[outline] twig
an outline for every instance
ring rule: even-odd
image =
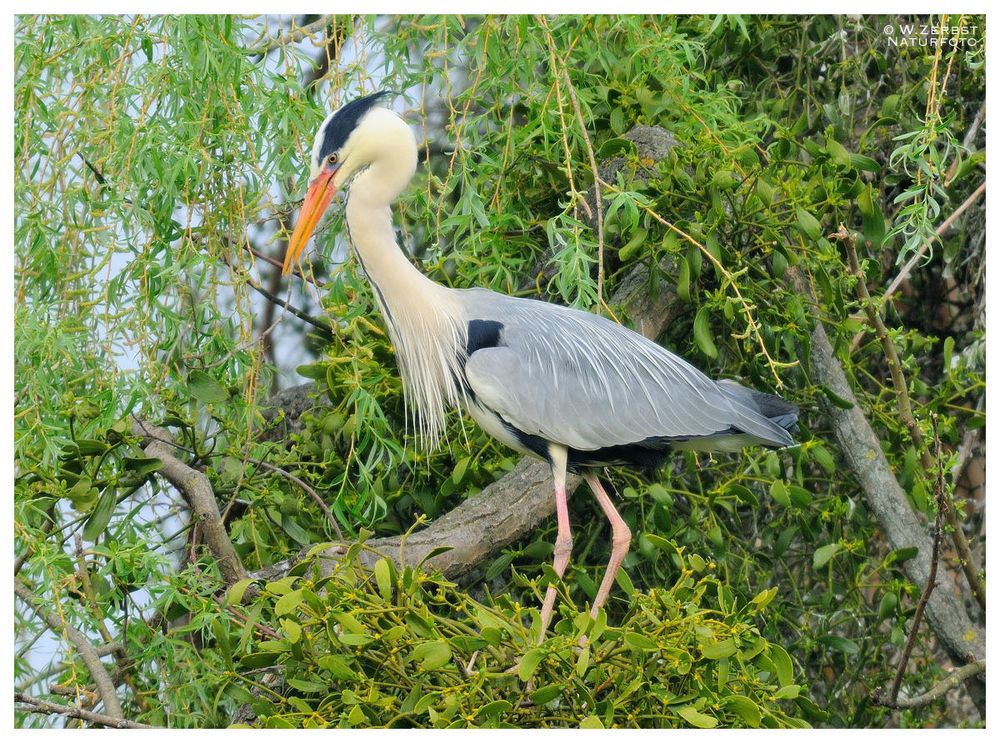
[[[26,712],[60,716],[84,720],[112,728],[121,729],[152,729],[152,726],[119,717],[117,718],[83,709],[49,702],[23,693],[14,693],[14,702],[24,705],[18,709]]]
[[[913,697],[897,699],[895,701],[879,698],[872,700],[877,704],[894,709],[915,709],[925,706],[938,699],[970,678],[984,673],[986,669],[986,659],[981,659],[969,663],[957,669],[935,685],[926,693]]]
[[[937,474],[935,485],[936,514],[933,529],[933,537],[930,570],[925,586],[917,603],[908,637],[898,664],[895,677],[886,698],[890,706],[897,701],[898,695],[916,639],[927,603],[936,584],[942,533],[942,514],[948,507],[944,485],[943,464],[941,460],[941,443],[937,431],[936,419],[934,427],[937,462]]]
[[[330,23],[333,15],[323,15],[317,20],[304,26],[294,28],[286,33],[277,35],[266,42],[247,48],[244,52],[249,55],[262,55],[281,47],[297,42],[315,33]]]
[[[574,87],[567,71],[565,61],[558,70],[553,69],[553,74],[560,74],[569,96],[580,131],[584,141],[593,177],[593,186],[595,190],[596,218],[598,245],[598,263],[597,296],[599,306],[606,307],[603,294],[604,278],[604,247],[603,199],[601,189],[601,181],[594,151],[590,139],[579,101]],[[554,40],[543,17],[539,17],[545,30],[550,52],[550,60],[555,66],[556,58]]]
[[[280,475],[299,487],[309,495],[323,512],[332,528],[340,540],[344,540],[344,536],[335,516],[320,495],[310,486],[302,480],[294,475],[278,467],[261,460],[254,459],[248,460],[270,471]]]
[[[30,689],[37,683],[52,676],[67,670],[72,667],[72,663],[68,661],[64,661],[55,666],[51,666],[37,673],[29,679],[19,683],[19,688],[23,690]],[[114,641],[103,645],[95,646],[95,651],[100,658],[124,650],[124,644],[118,641]]]
[[[985,101],[978,110],[968,131],[963,139],[963,148],[967,150],[971,148],[977,135],[986,111]],[[954,160],[945,177],[944,184],[946,188],[950,186],[957,172],[960,161],[961,152],[957,152],[955,156]]]
[[[882,347],[895,391],[899,416],[909,433],[914,446],[921,456],[921,462],[925,472],[930,473],[935,470],[935,463],[923,443],[923,434],[913,413],[907,383],[896,348],[880,315],[876,304],[870,296],[857,253],[854,236],[841,224],[838,232],[831,234],[828,238],[840,240],[845,246],[851,273],[855,276],[857,297]],[[946,515],[952,539],[969,586],[984,613],[986,609],[985,592],[978,574],[978,570],[962,526],[954,509],[947,508]]]
[[[270,302],[282,307],[295,316],[318,329],[329,340],[335,339],[336,335],[334,329],[327,323],[321,319],[313,317],[282,299],[248,278],[247,283],[250,287],[266,298]]]
[[[123,715],[115,685],[108,671],[103,664],[95,647],[83,633],[46,608],[44,602],[37,596],[19,579],[15,577],[14,586],[16,595],[24,601],[32,611],[48,625],[57,634],[65,634],[89,670],[105,708],[109,720],[123,720]]]
[[[907,262],[886,288],[878,303],[881,307],[890,299],[900,286],[909,276],[913,269],[923,256],[931,244],[929,240],[924,242],[919,249]],[[940,237],[985,191],[986,185],[985,180],[949,217],[936,228],[935,234]],[[852,350],[856,347],[865,331],[859,331],[852,341]]]
[[[180,491],[195,512],[202,527],[207,545],[218,562],[224,579],[228,585],[247,577],[247,573],[230,540],[221,517],[213,489],[207,476],[178,459],[174,454],[173,439],[166,430],[133,418],[132,431],[143,438],[146,456],[162,460],[163,466],[158,472]]]

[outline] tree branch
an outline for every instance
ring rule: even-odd
[[[293,28],[286,33],[280,34],[263,43],[248,48],[244,51],[249,55],[263,55],[278,48],[295,43],[319,31],[329,24],[333,15],[323,15],[318,20],[303,26]]]
[[[230,540],[221,516],[212,486],[206,475],[192,468],[177,458],[174,453],[175,445],[169,432],[162,428],[133,419],[132,431],[142,438],[145,452],[148,457],[157,458],[163,462],[163,466],[158,472],[180,491],[193,510],[202,526],[207,545],[218,562],[225,582],[231,584],[246,577],[247,573]]]
[[[37,596],[19,579],[15,577],[14,586],[16,595],[24,601],[32,611],[48,625],[56,634],[65,634],[88,669],[100,695],[109,720],[123,720],[123,714],[117,695],[116,687],[103,663],[95,647],[83,633],[46,608],[43,601]]]
[[[97,713],[77,707],[72,707],[50,702],[22,693],[14,693],[14,701],[21,705],[20,710],[25,712],[52,715],[60,715],[66,717],[84,720],[112,728],[123,729],[152,729],[152,726],[136,722],[120,717],[112,717],[108,715]]]
[[[929,475],[935,470],[935,463],[924,443],[923,433],[913,413],[908,387],[903,368],[894,344],[882,319],[877,306],[868,292],[865,275],[861,268],[854,236],[841,224],[839,231],[829,236],[842,242],[846,249],[850,269],[856,280],[855,288],[858,299],[881,345],[889,369],[895,392],[899,417],[908,430],[912,443],[919,454],[924,472]],[[951,537],[968,583],[983,612],[986,610],[985,594],[975,560],[973,556],[962,525],[954,508],[948,508],[945,513],[951,532]]]
[[[852,405],[846,409],[830,404],[825,405],[833,431],[841,450],[861,489],[869,508],[880,524],[892,549],[917,547],[917,555],[903,564],[909,579],[918,585],[925,585],[930,572],[932,545],[924,527],[913,511],[886,458],[879,439],[863,413],[819,318],[814,316],[810,361],[813,383],[826,386],[836,395]],[[968,657],[979,658],[985,656],[985,639],[983,629],[971,621],[959,597],[960,593],[952,578],[946,574],[939,578],[939,589],[929,597],[926,611],[929,623],[944,647],[957,662],[965,663]],[[815,296],[806,278],[798,268],[789,266],[786,275],[792,287],[815,307]]]
[[[940,698],[950,691],[966,681],[986,672],[986,659],[980,659],[967,664],[954,671],[924,694],[914,697],[897,699],[893,702],[877,696],[872,700],[879,705],[894,709],[916,709],[927,705]]]

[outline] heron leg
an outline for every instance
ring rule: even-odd
[[[607,599],[612,585],[623,560],[628,553],[632,535],[630,530],[615,508],[611,500],[595,474],[589,473],[585,478],[612,527],[612,553],[606,570],[590,613],[592,618],[596,618],[599,611]]]
[[[555,489],[557,522],[557,534],[554,551],[553,570],[561,580],[569,561],[572,547],[572,538],[569,521],[566,488],[566,467],[568,453],[566,447],[550,444],[549,451]],[[547,628],[551,620],[558,587],[551,583],[547,588],[541,612],[541,627],[538,643],[544,642]]]

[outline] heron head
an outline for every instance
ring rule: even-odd
[[[382,91],[352,100],[328,116],[321,125],[315,137],[311,155],[309,187],[296,226],[290,239],[282,272],[287,274],[298,259],[336,192],[358,171],[368,165],[377,157],[385,143],[385,130],[396,122],[402,123],[396,114],[377,105],[390,91]]]

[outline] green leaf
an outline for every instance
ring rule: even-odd
[[[851,166],[858,170],[878,173],[881,169],[880,164],[875,160],[866,156],[854,153],[850,153],[849,157]]]
[[[364,646],[374,641],[374,638],[367,634],[361,633],[344,633],[339,636],[339,639],[343,644],[353,646]]]
[[[791,659],[787,652],[779,646],[775,645],[771,645],[768,650],[767,656],[775,666],[778,681],[783,687],[791,684],[793,677],[793,667]]]
[[[289,678],[287,682],[289,686],[299,691],[307,693],[323,693],[329,691],[329,685],[319,682],[302,679]]]
[[[781,480],[774,480],[771,484],[769,492],[772,499],[781,505],[787,507],[791,505],[788,489],[785,483]]]
[[[624,636],[624,640],[627,645],[632,648],[644,652],[649,652],[658,650],[658,646],[656,642],[649,638],[641,634],[634,632],[626,632]]]
[[[649,486],[648,492],[655,502],[661,505],[670,506],[674,504],[674,499],[666,488],[661,483],[654,483]]]
[[[718,723],[717,719],[707,714],[698,711],[692,706],[687,706],[678,710],[678,714],[693,726],[704,729],[716,727]]]
[[[844,146],[835,140],[829,139],[826,146],[827,151],[832,161],[838,165],[845,167],[851,167],[851,158],[850,154]]]
[[[582,729],[606,729],[600,718],[595,715],[589,715],[581,720],[579,727]]]
[[[534,704],[539,705],[543,705],[561,695],[563,691],[563,684],[555,683],[540,688],[534,692],[529,697]]]
[[[485,718],[496,717],[498,718],[511,710],[513,706],[508,700],[497,700],[482,706],[476,713],[476,718]]]
[[[375,563],[374,570],[374,574],[379,591],[382,597],[388,602],[392,600],[393,587],[390,566],[385,558],[381,558]]]
[[[161,469],[163,466],[163,461],[157,458],[136,457],[138,458],[128,457],[124,457],[123,462],[124,466],[139,477],[144,477]]]
[[[839,543],[831,543],[816,549],[813,556],[813,566],[814,570],[818,570],[825,566],[840,549],[841,547]]]
[[[80,456],[96,456],[104,453],[109,447],[105,441],[79,438],[74,441]]]
[[[847,638],[833,635],[826,635],[819,638],[819,642],[847,655],[852,656],[857,655],[860,651],[860,647],[853,641]]]
[[[828,399],[837,407],[843,409],[851,409],[855,406],[850,401],[838,395],[826,385],[821,385],[820,387]]]
[[[732,695],[722,700],[722,704],[728,709],[738,716],[750,727],[759,727],[761,720],[761,714],[760,707],[752,700],[748,697],[741,695]]]
[[[414,647],[412,654],[413,659],[422,661],[422,665],[425,670],[434,670],[440,668],[448,663],[452,657],[452,651],[450,646],[446,640],[436,640],[422,643]]]
[[[897,592],[889,591],[882,598],[879,605],[877,615],[879,620],[883,620],[895,614],[899,604],[899,598]]]
[[[319,381],[325,381],[329,364],[323,363],[314,363],[312,364],[300,365],[296,367],[296,373],[307,378]]]
[[[303,590],[299,589],[290,592],[282,596],[276,601],[274,611],[277,617],[294,612],[302,602],[303,598]]]
[[[82,534],[84,540],[95,542],[104,532],[111,520],[117,501],[117,489],[107,486],[101,495],[96,506],[85,524]]]
[[[772,602],[778,591],[778,586],[774,586],[774,587],[760,591],[751,601],[757,608],[762,609]]]
[[[301,639],[302,631],[301,625],[290,619],[281,619],[280,622],[286,638],[290,643],[295,644]]]
[[[714,343],[710,329],[709,318],[709,309],[707,305],[703,305],[698,311],[695,319],[693,329],[695,341],[702,353],[707,357],[714,360],[718,355],[718,351]]]
[[[943,359],[943,367],[946,373],[950,370],[952,366],[955,341],[953,336],[948,336],[944,339],[942,355]]]
[[[223,606],[234,606],[240,604],[246,591],[250,584],[255,580],[251,578],[247,578],[238,581],[228,588]]]
[[[265,668],[274,664],[280,655],[278,652],[259,652],[246,654],[239,658],[239,665],[244,668],[253,669]]]
[[[457,463],[452,473],[451,479],[455,485],[459,485],[465,476],[467,469],[471,461],[471,457],[465,457]]]
[[[732,637],[720,642],[702,647],[702,653],[705,658],[717,660],[729,657],[735,653],[737,649],[735,641]]]
[[[797,206],[796,213],[798,225],[803,235],[812,240],[818,240],[821,236],[821,226],[818,220],[811,214],[802,208]]]
[[[793,699],[799,696],[801,688],[799,685],[793,684],[785,685],[775,693],[775,699]]]
[[[317,665],[322,669],[328,672],[334,679],[341,680],[355,680],[357,676],[356,672],[347,665],[340,657],[332,655],[328,655],[322,657],[317,660]]]
[[[355,728],[360,726],[367,721],[367,715],[359,704],[355,704],[352,708],[348,715],[347,721],[350,727]]]
[[[595,155],[598,161],[616,156],[637,154],[637,145],[632,141],[624,138],[616,137],[612,137],[605,141],[599,148]]]
[[[690,268],[686,259],[679,261],[679,267],[676,288],[677,295],[683,302],[690,302]]]
[[[836,465],[832,455],[823,445],[816,445],[811,451],[812,457],[828,475],[833,475],[836,471]]]
[[[884,563],[887,567],[898,563],[902,563],[914,557],[918,554],[918,548],[914,547],[906,547],[893,550],[889,552],[884,560]]]
[[[638,226],[633,232],[629,240],[619,251],[619,259],[624,263],[630,261],[633,256],[642,246],[646,244],[648,233],[646,229]]]
[[[194,370],[188,376],[187,384],[190,395],[194,398],[204,403],[216,403],[228,400],[229,395],[225,388],[204,371]]]
[[[522,657],[518,665],[518,676],[522,682],[527,682],[532,678],[538,666],[546,655],[546,651],[540,648],[535,648],[525,653]]]
[[[874,188],[870,185],[858,195],[857,203],[862,216],[862,233],[865,239],[871,242],[873,246],[880,247],[883,243],[886,231],[886,224],[885,217],[880,207]]]

